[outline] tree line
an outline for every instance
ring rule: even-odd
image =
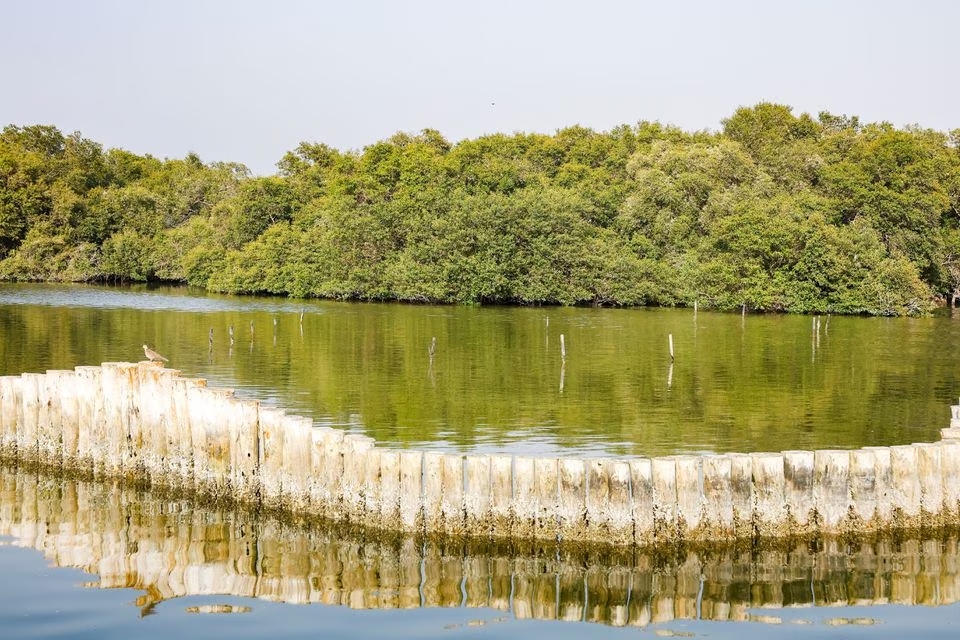
[[[112,148],[50,126],[6,126],[0,135],[0,279],[22,281],[177,282],[220,292],[342,299],[471,304],[658,305],[805,313],[814,312],[886,315],[920,314],[960,296],[960,129],[945,133],[913,126],[901,128],[828,113],[795,115],[788,105],[762,103],[737,109],[716,132],[688,132],[656,122],[623,125],[602,133],[577,125],[549,134],[492,134],[451,144],[436,130],[398,134],[357,151],[341,151],[320,143],[302,143],[279,160],[277,175],[255,178],[241,163],[204,162],[192,152],[182,159],[161,159]]]

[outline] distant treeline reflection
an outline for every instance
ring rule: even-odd
[[[136,602],[147,613],[160,601],[195,595],[228,595],[294,603],[320,603],[358,608],[472,607],[508,611],[517,618],[555,619],[639,626],[678,619],[780,621],[778,616],[751,613],[758,608],[885,604],[932,605],[955,603],[960,595],[960,569],[956,534],[926,539],[877,540],[853,543],[830,539],[786,549],[736,548],[620,556],[601,553],[573,553],[559,548],[477,548],[411,539],[377,540],[242,512],[208,509],[173,498],[108,484],[62,479],[7,466],[0,468],[0,533],[41,551],[58,566],[79,568],[98,575],[100,588],[135,588],[144,593]]]

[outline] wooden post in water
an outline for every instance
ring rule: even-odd
[[[564,334],[560,334],[560,342],[561,354],[562,362],[566,360],[565,338]]]
[[[670,358],[670,362],[673,363],[674,361],[674,351],[673,338],[672,333],[668,334],[669,352]]]

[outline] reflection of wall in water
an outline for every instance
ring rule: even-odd
[[[610,563],[600,554],[585,556],[562,554],[547,546],[530,553],[450,548],[403,538],[382,542],[353,538],[341,531],[299,527],[237,511],[219,512],[110,484],[67,481],[0,467],[0,535],[14,536],[19,544],[40,549],[59,566],[78,567],[100,576],[100,587],[143,589],[142,606],[180,596],[223,594],[300,603],[328,603],[356,608],[487,607],[511,612],[519,618],[586,620],[616,625],[641,625],[675,619],[750,620],[749,608],[820,605],[825,606],[893,603],[933,605],[956,602],[960,596],[957,539],[882,541],[850,548],[832,539],[812,553],[805,545],[791,551],[716,550],[705,554],[690,553],[672,562],[646,555]]]

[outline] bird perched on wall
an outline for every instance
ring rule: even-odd
[[[167,362],[169,359],[161,355],[144,344],[143,347],[144,353],[147,359],[153,362],[158,362],[160,361]]]

